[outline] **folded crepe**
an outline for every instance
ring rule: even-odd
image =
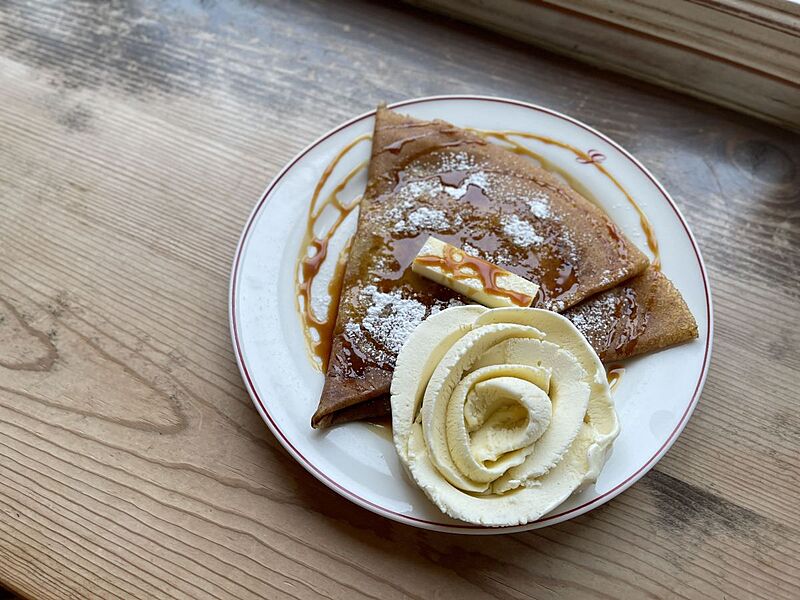
[[[677,344],[698,337],[697,325],[682,296],[669,279],[654,267],[648,267],[643,273],[607,291],[600,293],[563,313],[583,334],[605,363],[620,360]]]
[[[421,121],[379,107],[376,117],[367,187],[361,203],[358,224],[347,263],[323,391],[311,425],[317,427],[390,414],[388,394],[396,356],[411,331],[429,315],[467,299],[414,273],[409,265],[430,234],[541,285],[534,306],[571,314],[603,358],[618,359],[696,337],[696,325],[679,293],[661,273],[651,268],[645,255],[625,237],[604,212],[553,175],[526,158],[443,121]],[[625,327],[632,313],[635,324],[629,336]],[[604,319],[610,324],[605,329],[589,324]],[[616,286],[630,279],[632,283],[623,289]]]

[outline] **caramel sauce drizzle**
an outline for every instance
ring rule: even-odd
[[[548,301],[556,302],[565,296],[573,292],[578,285],[578,280],[574,266],[559,256],[539,256],[539,266],[544,268],[544,274],[538,282],[540,286],[536,296],[535,306],[544,307]]]
[[[326,314],[321,317],[314,314],[311,303],[311,293],[312,285],[322,266],[328,257],[328,246],[333,236],[347,217],[359,204],[361,199],[360,195],[348,204],[343,204],[339,197],[341,193],[356,176],[367,167],[369,161],[364,161],[354,167],[333,189],[327,197],[320,201],[322,191],[335,169],[344,157],[355,147],[362,142],[372,138],[371,134],[364,134],[354,139],[341,150],[326,167],[317,183],[309,206],[305,233],[297,260],[297,275],[296,286],[297,306],[303,322],[307,348],[314,364],[325,372],[330,355],[333,333],[344,276],[344,272],[350,247],[350,240],[342,249],[327,288],[331,300],[327,307]],[[318,222],[328,206],[332,206],[338,213],[332,224],[322,233],[315,233]],[[316,338],[312,335],[312,331],[316,332]]]
[[[416,141],[423,138],[431,136],[439,132],[434,131],[416,135],[412,135],[398,140],[385,146],[381,151],[385,152],[389,152],[394,154],[398,154],[406,144]]]
[[[520,131],[503,131],[468,129],[476,134],[497,139],[507,144],[513,152],[522,155],[526,155],[540,162],[545,169],[556,172],[566,179],[573,188],[596,205],[601,206],[590,191],[568,174],[540,155],[513,139],[515,137],[534,140],[568,150],[573,153],[585,163],[593,165],[617,187],[637,213],[639,217],[641,227],[646,239],[648,247],[653,255],[652,266],[660,270],[661,262],[658,242],[654,231],[644,212],[639,205],[615,177],[602,165],[597,162],[587,153],[567,143],[547,137]],[[614,233],[617,240],[621,240],[618,234]],[[620,248],[625,247],[620,242]]]
[[[616,320],[612,329],[609,333],[606,342],[607,347],[620,352],[625,355],[631,354],[637,345],[639,337],[646,329],[649,314],[648,307],[640,307],[635,291],[631,287],[626,287],[616,307],[614,316]]]
[[[436,136],[443,134],[448,134],[457,133],[459,129],[451,129],[439,129],[432,131],[428,131],[421,133],[409,135],[383,147],[380,152],[389,152],[393,154],[399,154],[406,145],[425,138]],[[462,144],[464,140],[458,140],[444,141],[437,145],[438,149]],[[403,129],[411,127],[417,127],[417,124],[407,124],[391,126],[391,128],[399,128]],[[481,140],[475,143],[485,144],[485,141]]]
[[[621,379],[625,372],[625,367],[619,364],[614,364],[606,366],[607,380],[610,388],[612,393],[618,385]]]
[[[328,247],[330,240],[350,213],[359,206],[361,195],[345,206],[338,197],[356,175],[367,167],[368,161],[363,162],[350,171],[321,202],[320,195],[338,164],[356,145],[373,138],[369,133],[354,139],[339,152],[325,168],[314,190],[308,212],[306,230],[297,261],[297,305],[303,322],[307,348],[314,364],[324,371],[327,367],[350,242],[341,251],[327,289],[331,299],[324,317],[315,315],[311,306],[311,291],[313,282],[328,257]],[[540,163],[544,169],[558,173],[566,179],[570,186],[596,205],[600,206],[593,194],[583,185],[554,164],[513,138],[531,139],[570,151],[587,164],[591,163],[618,188],[637,212],[649,248],[654,257],[652,263],[655,268],[660,268],[660,257],[657,239],[647,218],[639,205],[613,176],[587,153],[569,144],[527,132],[467,129],[487,139],[493,138],[502,142],[514,153],[530,157]],[[455,261],[450,257],[418,257],[425,264],[433,264],[451,272],[457,278],[480,277],[487,291],[508,297],[517,305],[528,306],[531,300],[529,296],[499,287],[496,278],[506,270],[461,252],[461,261]],[[554,293],[552,300],[571,290],[577,283],[572,264],[559,264],[547,269],[554,281],[545,282]],[[315,229],[327,206],[333,206],[337,213],[335,220],[323,233],[316,234]],[[478,186],[470,186],[465,197],[477,204],[491,202]],[[614,343],[635,345],[639,331],[616,332]],[[622,314],[616,315],[619,321],[637,321],[635,303],[626,302]],[[438,174],[444,185],[459,185],[466,174],[459,172]],[[424,136],[410,135],[394,144],[398,147],[386,148],[392,153],[401,151],[402,147]],[[624,371],[624,367],[614,367],[609,372],[609,382],[613,389]],[[618,229],[612,224],[609,229],[612,236],[617,242],[621,254],[625,247]],[[545,285],[541,285],[535,301],[537,305],[545,301]],[[460,145],[461,140],[439,144],[443,148]]]
[[[494,295],[507,297],[515,304],[522,307],[528,307],[534,301],[532,297],[523,293],[501,287],[497,282],[498,276],[508,274],[508,271],[481,259],[467,254],[451,246],[446,246],[442,257],[431,255],[418,257],[413,260],[419,263],[431,266],[436,266],[449,273],[456,279],[466,279],[473,278],[477,275],[486,291]]]

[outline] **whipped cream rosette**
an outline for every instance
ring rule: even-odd
[[[570,321],[554,312],[525,308],[487,308],[472,305],[449,308],[428,318],[415,329],[398,355],[391,391],[394,444],[411,477],[443,512],[460,520],[490,526],[518,525],[536,520],[566,500],[575,490],[597,478],[620,428],[603,367],[596,353]]]

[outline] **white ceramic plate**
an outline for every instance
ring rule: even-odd
[[[481,97],[449,96],[408,100],[392,106],[402,112],[424,119],[441,118],[458,125],[483,129],[524,131],[564,141],[593,155],[628,190],[645,212],[660,243],[663,270],[682,293],[699,325],[699,340],[626,362],[626,372],[614,393],[622,431],[596,485],[576,494],[546,517],[521,527],[486,528],[458,522],[443,515],[406,477],[389,438],[372,425],[353,423],[315,432],[309,424],[323,385],[323,374],[314,368],[306,352],[301,320],[295,307],[295,261],[301,245],[311,194],[325,166],[350,141],[373,130],[374,111],[355,118],[322,136],[293,159],[268,186],[245,226],[234,261],[230,289],[230,319],[234,349],[245,383],[260,415],[288,452],[319,480],[356,504],[397,521],[423,528],[456,533],[484,534],[520,531],[558,523],[584,513],[615,497],[644,475],[674,443],[694,409],[705,380],[711,351],[712,311],[708,281],[698,247],[686,223],[668,193],[634,157],[604,135],[574,119],[548,109],[508,99]],[[648,248],[637,215],[622,193],[597,169],[561,148],[523,139],[524,143],[590,189],[612,218],[641,249]],[[369,158],[369,143],[362,143],[345,156],[340,166],[344,171]],[[363,179],[354,181],[354,188],[365,185]]]

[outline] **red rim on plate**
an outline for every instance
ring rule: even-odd
[[[615,148],[654,184],[677,216],[692,246],[702,276],[707,315],[707,332],[702,366],[693,394],[678,423],[662,445],[645,463],[624,480],[606,492],[578,506],[556,514],[548,515],[528,524],[502,527],[487,527],[479,525],[446,523],[418,518],[394,511],[371,501],[346,488],[323,472],[296,448],[276,423],[256,390],[241,349],[236,311],[236,294],[241,256],[253,223],[265,205],[272,191],[290,169],[310,151],[329,138],[347,127],[374,116],[376,111],[372,110],[346,122],[320,137],[304,149],[287,164],[268,186],[248,219],[238,244],[232,268],[229,303],[229,314],[233,346],[238,365],[250,395],[264,417],[270,429],[284,447],[302,466],[323,483],[344,497],[369,510],[399,522],[415,526],[421,524],[433,526],[440,531],[498,533],[508,530],[519,531],[536,526],[546,525],[575,513],[583,513],[623,492],[650,470],[672,444],[685,426],[697,403],[707,375],[713,335],[712,305],[707,274],[698,246],[681,213],[665,189],[643,165],[623,148],[603,134],[573,118],[547,108],[515,100],[484,96],[448,95],[413,99],[391,104],[388,108],[398,108],[411,105],[442,101],[461,100],[509,104],[548,114],[571,123],[589,132]]]

